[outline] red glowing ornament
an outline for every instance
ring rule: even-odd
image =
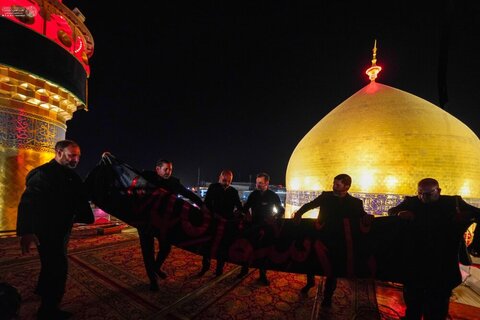
[[[81,32],[74,31],[75,25],[70,19],[62,10],[69,10],[66,7],[61,10],[58,6],[63,7],[62,1],[57,1],[61,4],[53,5],[54,0],[48,0],[40,2],[33,0],[0,0],[0,16],[30,29],[38,33],[43,35],[59,44],[63,48],[75,56],[85,69],[88,75],[90,71],[88,64],[87,43]],[[83,23],[84,19],[79,21]]]

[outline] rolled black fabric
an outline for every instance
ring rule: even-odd
[[[91,193],[91,199],[101,209],[135,227],[147,225],[166,237],[172,244],[186,250],[201,254],[205,244],[211,244],[210,252],[213,259],[220,257],[225,261],[242,265],[246,263],[252,267],[258,267],[260,263],[268,269],[296,273],[314,273],[318,275],[330,275],[339,277],[374,278],[381,280],[402,283],[403,262],[401,258],[401,247],[407,223],[396,216],[375,218],[370,226],[362,225],[361,219],[345,219],[335,232],[323,232],[322,226],[314,219],[303,219],[298,225],[291,219],[278,219],[268,223],[250,226],[248,222],[239,218],[228,222],[221,217],[212,215],[207,209],[203,211],[189,202],[179,198],[167,189],[156,186],[154,181],[150,181],[138,171],[109,154],[105,154],[99,164],[88,176],[86,181]]]

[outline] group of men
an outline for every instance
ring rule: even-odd
[[[437,180],[430,178],[419,181],[417,196],[407,197],[397,206],[390,209],[389,213],[404,221],[406,229],[402,254],[405,262],[404,282],[404,299],[406,306],[405,319],[447,319],[450,294],[461,281],[458,259],[458,247],[461,242],[465,225],[480,220],[480,209],[467,204],[460,196],[443,196]],[[67,276],[67,246],[73,222],[92,223],[94,219],[82,180],[73,170],[79,162],[81,148],[73,140],[58,141],[55,147],[55,159],[34,169],[26,177],[26,187],[18,208],[17,230],[23,253],[28,252],[33,244],[37,246],[41,263],[41,269],[36,290],[42,299],[37,315],[39,319],[68,319],[72,314],[59,308],[64,293]],[[254,226],[271,224],[273,220],[283,217],[284,209],[277,194],[269,189],[269,174],[259,173],[256,178],[256,188],[249,196],[245,204],[240,201],[237,190],[231,186],[234,174],[229,170],[224,170],[220,173],[218,182],[209,186],[204,202],[195,194],[186,188],[172,175],[173,165],[170,160],[158,160],[154,171],[144,172],[144,176],[158,185],[191,200],[198,206],[227,221],[232,221],[239,213]],[[342,252],[335,234],[344,219],[357,218],[367,225],[372,222],[373,217],[364,211],[363,202],[347,193],[353,181],[346,173],[334,177],[332,191],[323,192],[311,202],[305,204],[294,213],[294,221],[300,222],[302,215],[311,209],[319,208],[317,222],[325,232],[330,233],[329,254],[334,255]],[[167,273],[161,268],[171,249],[171,245],[166,237],[147,225],[137,227],[147,275],[150,281],[150,290],[158,290],[157,280],[167,278]],[[336,277],[328,276],[325,282],[322,306],[327,307],[331,305],[337,281]],[[203,252],[202,267],[198,275],[204,275],[210,268],[211,253],[207,244]],[[220,244],[217,258],[216,276],[223,273],[225,246]],[[305,295],[315,284],[314,271],[307,275],[307,283],[301,290]],[[264,285],[269,285],[265,268],[261,266],[259,282]],[[418,267],[435,260],[436,268],[430,269]],[[238,276],[242,277],[248,274],[248,265],[243,265]],[[155,238],[159,243],[159,251],[155,254]]]
[[[73,315],[59,307],[64,294],[68,271],[67,248],[73,223],[94,223],[94,218],[90,205],[87,191],[82,180],[74,170],[80,160],[80,147],[75,141],[63,140],[55,144],[55,158],[29,172],[26,178],[26,188],[19,203],[17,221],[17,234],[20,238],[22,253],[29,253],[32,245],[36,245],[40,257],[41,269],[35,293],[41,296],[41,304],[37,313],[37,319],[68,319]],[[258,174],[256,180],[257,189],[251,193],[245,205],[241,203],[237,190],[231,186],[233,175],[232,171],[226,169],[220,173],[219,182],[210,185],[204,202],[194,193],[188,189],[176,178],[172,176],[173,162],[161,158],[156,164],[155,171],[146,171],[141,174],[148,180],[174,194],[187,198],[203,209],[207,208],[210,212],[228,221],[234,220],[234,210],[246,213],[246,218],[254,224],[261,224],[267,221],[275,208],[275,217],[283,217],[284,209],[277,194],[268,189],[270,177],[265,173]],[[152,228],[147,224],[138,227],[140,244],[147,275],[150,281],[150,290],[158,291],[158,278],[165,279],[168,274],[161,268],[171,250],[171,245],[165,235]],[[202,269],[199,274],[203,275],[210,268],[210,255],[207,244],[203,251]],[[216,274],[222,275],[224,262],[218,255]],[[260,269],[260,283],[268,284],[265,269]],[[239,276],[244,276],[248,271],[248,267],[244,266]],[[159,244],[159,250],[155,254],[155,238]],[[219,248],[225,250],[225,244]]]
[[[162,159],[157,162],[154,172],[145,171],[142,175],[150,181],[154,181],[157,186],[162,187],[173,193],[181,196],[190,200],[202,209],[206,209],[214,215],[212,228],[216,227],[216,223],[221,219],[225,220],[226,233],[233,232],[233,221],[240,215],[245,215],[245,219],[251,222],[253,226],[262,226],[268,223],[270,219],[277,219],[283,216],[285,210],[278,195],[269,189],[270,176],[265,173],[259,173],[256,178],[256,189],[249,196],[245,204],[240,201],[238,191],[232,186],[233,174],[232,170],[222,170],[219,176],[218,182],[210,184],[203,203],[200,197],[182,185],[178,179],[172,176],[173,168],[172,162]],[[143,227],[139,227],[138,230],[146,271],[150,281],[150,290],[155,291],[159,289],[157,279],[166,279],[167,273],[161,268],[171,249],[171,245],[165,235],[147,224]],[[210,269],[211,259],[211,240],[202,247],[202,268],[197,275],[202,276]],[[220,241],[217,257],[216,275],[220,276],[223,272],[227,247],[225,241]],[[259,283],[269,285],[265,268],[260,268]],[[248,266],[244,265],[238,277],[242,277],[248,273]],[[154,241],[155,237],[158,241],[159,250],[156,255]]]

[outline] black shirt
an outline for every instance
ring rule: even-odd
[[[343,197],[336,196],[332,191],[324,191],[316,198],[310,202],[303,205],[297,212],[297,214],[301,214],[318,207],[320,208],[318,218],[319,222],[328,224],[335,221],[340,221],[346,218],[357,218],[367,214],[364,210],[363,205],[363,201],[350,195],[348,193]]]
[[[179,179],[175,177],[171,176],[167,179],[160,177],[156,172],[152,171],[142,171],[142,176],[157,186],[165,189],[171,192],[176,195],[180,195],[194,202],[197,206],[202,207],[203,203],[201,198],[181,184]]]
[[[233,219],[233,214],[234,208],[238,209],[242,209],[242,204],[239,197],[238,192],[234,187],[230,186],[224,188],[219,182],[210,184],[210,185],[207,191],[205,199],[205,203],[207,207],[213,214],[217,214],[228,220]]]
[[[405,197],[404,201],[395,207],[389,209],[389,215],[394,215],[403,210],[414,212],[414,220],[403,221],[405,229],[402,234],[402,256],[405,279],[407,284],[445,289],[450,290],[462,282],[458,262],[458,250],[460,242],[467,227],[473,222],[480,220],[480,209],[467,204],[460,196],[445,196],[441,195],[438,200],[430,203],[424,203],[417,197]],[[433,267],[425,267],[429,265]]]
[[[250,194],[244,207],[244,211],[248,211],[251,207],[252,211],[252,224],[260,224],[265,223],[267,217],[275,215],[279,216],[283,216],[285,210],[281,203],[279,196],[274,192],[268,189],[265,191],[255,190]]]
[[[93,223],[94,217],[87,197],[87,193],[82,179],[72,169],[61,165],[53,159],[49,162],[38,167],[29,172],[26,178],[26,188],[22,195],[18,208],[17,225],[17,235],[21,236],[27,234],[42,234],[53,233],[59,235],[66,234],[70,232],[73,222]]]

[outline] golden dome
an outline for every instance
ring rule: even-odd
[[[309,131],[296,147],[289,161],[286,174],[287,196],[287,213],[291,211],[322,190],[331,190],[333,179],[337,174],[346,173],[352,177],[351,193],[394,195],[411,195],[416,193],[416,183],[424,177],[432,177],[438,179],[443,194],[459,194],[466,198],[480,199],[480,140],[466,125],[442,109],[425,100],[403,91],[372,81],[329,113]]]

